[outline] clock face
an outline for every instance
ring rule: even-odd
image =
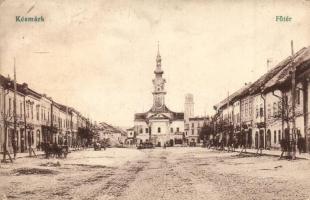
[[[163,105],[161,97],[157,96],[156,98],[155,96],[155,106],[157,107],[161,107]]]

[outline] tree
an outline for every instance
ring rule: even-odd
[[[6,113],[6,105],[5,107],[6,102],[6,98],[7,93],[4,93],[3,98],[4,108],[2,112],[1,111],[1,116],[4,126],[4,135],[3,152],[3,158],[2,162],[6,162],[6,156],[7,154],[9,158],[12,163],[13,161],[11,157],[9,152],[8,151],[8,145],[7,147],[8,141],[8,132],[7,134],[8,123],[11,119],[12,121],[12,116],[9,115],[9,113]]]
[[[210,139],[210,135],[212,134],[212,128],[210,123],[208,124],[205,122],[204,122],[202,127],[200,131],[199,132],[199,139],[202,140],[203,140],[203,144],[204,146],[206,145],[206,141]]]
[[[287,90],[282,90],[281,92],[281,96],[274,95],[277,96],[279,100],[278,105],[278,112],[274,111],[273,116],[270,116],[271,120],[275,121],[277,120],[281,120],[282,122],[282,132],[284,136],[284,137],[281,139],[285,141],[281,141],[282,147],[283,148],[288,152],[288,158],[292,157],[291,153],[295,153],[293,154],[293,158],[296,151],[297,138],[296,137],[296,130],[291,130],[291,124],[294,123],[295,117],[295,110],[293,107],[293,99],[288,97],[289,91]],[[287,128],[284,128],[285,123]],[[282,145],[286,145],[285,147]]]

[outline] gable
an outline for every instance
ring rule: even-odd
[[[171,119],[166,115],[162,113],[158,113],[151,115],[148,119],[148,120],[161,119],[169,119],[167,120]]]

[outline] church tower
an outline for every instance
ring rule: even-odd
[[[156,60],[156,67],[154,71],[155,77],[153,80],[153,87],[154,85],[153,94],[153,106],[152,110],[156,112],[160,112],[164,111],[165,107],[165,94],[166,96],[165,85],[166,81],[162,76],[164,72],[163,71],[161,68],[161,57],[159,51],[159,45],[158,43],[158,48]]]

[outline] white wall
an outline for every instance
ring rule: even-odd
[[[178,120],[180,121],[173,121],[170,126],[170,128],[173,128],[173,133],[176,133],[177,132],[177,128],[179,128],[179,132],[184,132],[184,121],[182,120]]]

